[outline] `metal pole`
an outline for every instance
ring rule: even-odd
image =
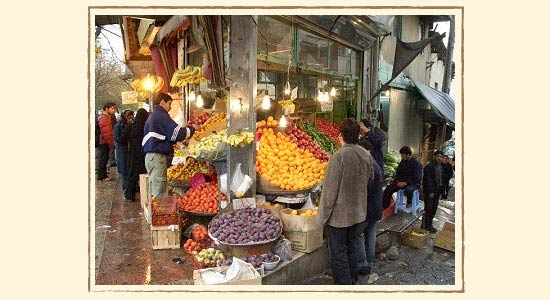
[[[448,45],[446,61],[444,72],[444,79],[442,89],[443,93],[449,94],[450,90],[452,71],[453,53],[454,49],[455,25],[454,17],[452,14],[450,17],[450,27]]]

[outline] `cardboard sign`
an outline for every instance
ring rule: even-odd
[[[171,165],[182,164],[186,163],[185,162],[185,157],[179,156],[174,156],[172,160]]]
[[[298,87],[297,87],[293,89],[292,89],[291,93],[290,100],[295,100],[297,97]]]
[[[329,112],[333,111],[333,102],[331,101],[327,101],[329,102],[322,102],[321,105],[321,111],[324,112]]]
[[[238,199],[233,199],[232,201],[233,205],[233,209],[236,210],[248,207],[253,208],[257,207],[256,206],[256,199],[254,198],[242,198]]]
[[[121,92],[122,104],[130,104],[137,103],[138,101],[138,95],[139,95],[138,91],[123,91],[125,92]]]
[[[197,173],[197,174],[190,178],[190,180],[189,180],[193,189],[195,189],[200,185],[206,182],[204,175],[204,174],[201,173]]]

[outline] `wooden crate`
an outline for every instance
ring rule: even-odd
[[[156,250],[157,249],[179,249],[181,246],[181,230],[179,225],[172,225],[168,226],[151,226],[151,234],[152,248]]]
[[[150,190],[149,175],[147,174],[140,174],[139,180],[140,188],[140,198],[141,206],[143,210],[146,221],[150,224],[151,224],[151,195],[149,191]]]

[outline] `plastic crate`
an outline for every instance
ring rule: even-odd
[[[179,204],[176,196],[165,196],[163,197],[157,197],[155,201],[151,204],[152,210],[152,220],[151,222],[153,226],[157,226],[180,225]]]

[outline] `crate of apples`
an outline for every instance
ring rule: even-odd
[[[224,200],[228,199],[226,195],[218,191],[217,184],[216,182],[208,182],[200,185],[196,188],[189,189],[185,195],[178,198],[179,203],[182,210],[186,212],[198,213],[205,214],[215,214],[219,212],[218,199]]]

